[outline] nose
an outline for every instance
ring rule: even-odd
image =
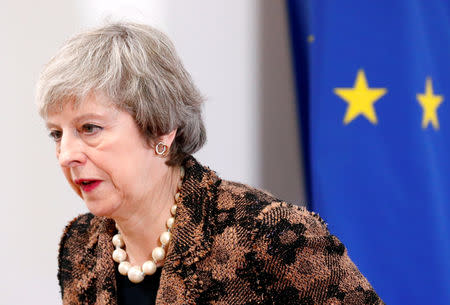
[[[73,134],[68,133],[64,133],[60,140],[59,146],[57,148],[57,156],[60,166],[69,168],[78,166],[84,164],[86,161],[86,156],[83,150],[83,144],[80,138]]]

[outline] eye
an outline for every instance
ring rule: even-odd
[[[62,132],[58,130],[51,130],[49,134],[49,137],[53,139],[55,142],[59,142],[61,138],[62,134]]]
[[[88,123],[83,125],[81,129],[84,134],[91,135],[96,134],[97,132],[102,130],[103,128],[99,126],[92,124]]]

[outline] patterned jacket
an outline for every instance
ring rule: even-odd
[[[181,191],[181,199],[178,205],[176,221],[172,231],[173,236],[161,276],[160,285],[157,295],[157,304],[378,304],[383,304],[368,282],[349,258],[345,247],[336,237],[330,234],[319,216],[302,208],[287,204],[262,191],[240,184],[222,180],[212,171],[196,162],[194,158],[188,157],[184,164],[186,173]],[[115,270],[116,266],[112,259],[113,246],[111,240],[116,231],[111,219],[85,214],[74,219],[66,228],[60,244],[58,277],[64,304],[117,304]]]

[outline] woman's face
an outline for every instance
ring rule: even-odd
[[[164,158],[158,157],[140,133],[134,120],[130,114],[115,107],[104,95],[91,95],[76,107],[70,102],[63,107],[62,111],[48,113],[47,126],[56,144],[56,155],[66,178],[74,190],[82,197],[90,211],[96,216],[111,216],[120,215],[125,212],[130,212],[149,197],[157,182],[161,180],[167,168]]]

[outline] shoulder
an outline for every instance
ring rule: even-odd
[[[89,213],[78,216],[68,223],[61,238],[58,257],[58,279],[64,304],[93,304],[98,297],[110,299],[110,290],[113,285],[114,270],[111,255],[113,248],[111,241],[112,235],[115,231],[114,222],[108,218],[95,216]],[[98,291],[100,282],[102,282],[101,291]],[[111,304],[107,300],[101,304]]]
[[[72,231],[77,231],[84,232],[88,229],[91,222],[95,217],[93,214],[89,213],[84,213],[86,214],[81,214],[70,221],[69,222],[66,226],[64,230],[63,236],[67,234],[71,234],[75,232]]]
[[[74,275],[74,264],[83,258],[86,246],[92,237],[93,233],[96,229],[96,217],[90,213],[79,215],[79,216],[70,221],[65,228],[60,241],[58,256],[58,277],[59,283],[62,289],[68,282],[71,282]]]
[[[317,214],[301,207],[284,202],[266,192],[237,183],[224,181],[219,188],[218,197],[218,206],[227,206],[235,211],[235,226],[246,229],[247,239],[244,258],[245,262],[238,273],[240,278],[249,282],[256,282],[261,284],[252,286],[254,293],[263,295],[275,304],[322,303],[330,302],[334,304],[383,304],[369,283],[350,259],[345,247],[338,238],[330,233],[324,220]]]
[[[325,223],[316,213],[308,211],[305,207],[296,206],[282,201],[266,191],[258,189],[239,183],[223,180],[218,189],[217,202],[218,210],[233,209],[237,212],[245,213],[245,218],[253,217],[255,229],[260,232],[269,231],[277,227],[283,226],[285,227],[289,226],[302,227],[303,234],[310,236],[316,235],[321,236],[329,234]]]
[[[76,217],[69,222],[66,226],[63,232],[60,243],[60,251],[59,255],[62,255],[61,251],[71,247],[78,243],[82,242],[88,239],[90,231],[92,231],[92,227],[95,217],[92,213],[85,213],[87,214],[82,214]]]
[[[309,211],[305,208],[287,203],[275,197],[268,192],[239,183],[223,180],[218,188],[217,197],[217,205],[211,212],[215,233],[219,234],[227,230],[233,230],[239,233],[241,245],[251,249],[258,247],[260,252],[286,263],[291,263],[296,260],[297,252],[306,247],[317,247],[327,244],[329,251],[344,252],[345,248],[335,237],[330,234],[325,223],[319,215]]]
[[[268,204],[275,201],[280,201],[268,192],[258,189],[252,187],[241,183],[224,180],[222,180],[218,188],[218,208],[225,208],[234,207],[239,208],[243,206],[251,205],[255,207],[255,212],[260,212],[259,208],[262,208]]]

